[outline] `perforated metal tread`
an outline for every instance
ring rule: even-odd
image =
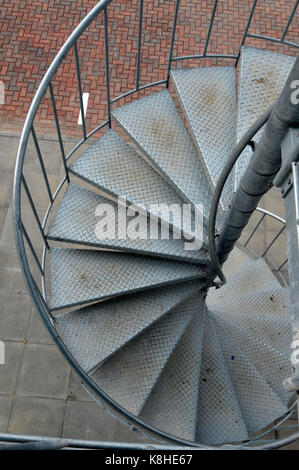
[[[189,263],[145,257],[120,253],[99,252],[95,251],[58,248],[51,248],[49,252],[50,260],[51,292],[51,299],[50,304],[52,310],[87,303],[98,300],[102,300],[124,294],[148,289],[177,282],[195,279],[206,276],[205,269]]]
[[[214,318],[214,315],[221,326],[232,338],[243,352],[254,365],[271,387],[276,394],[280,397],[284,404],[287,404],[291,397],[290,393],[286,392],[282,384],[284,379],[290,376],[291,372],[291,363],[289,357],[284,355],[262,342],[260,339],[241,329],[229,322],[223,317],[222,313],[213,311],[212,314]]]
[[[187,440],[194,440],[197,414],[197,403],[199,380],[204,322],[205,313],[203,303],[198,307],[199,311],[192,319],[161,374],[152,392],[148,398],[140,414],[140,418],[146,422],[159,429]]]
[[[204,67],[188,69],[178,69],[171,72],[172,80],[186,117],[204,167],[211,186],[215,188],[221,172],[236,143],[236,131],[235,127],[237,110],[235,68],[231,66],[227,67]],[[232,193],[233,178],[231,174],[229,182],[226,186],[222,196],[222,207],[228,208]]]
[[[208,312],[207,312],[205,321],[200,378],[198,402],[198,409],[196,433],[196,441],[205,444],[215,444],[234,441],[235,442],[248,439],[248,434],[235,392],[228,374],[225,363],[212,321]]]
[[[54,319],[62,339],[67,342],[69,350],[84,370],[89,372],[134,338],[180,303],[200,289],[202,285],[199,281],[189,281],[185,283],[181,283],[174,286],[167,286],[147,291],[121,297],[60,315]]]
[[[162,319],[108,360],[93,373],[92,377],[95,382],[118,403],[123,406],[133,414],[138,415],[175,347],[193,316],[197,311],[201,294],[197,294],[176,307]]]
[[[238,400],[245,423],[249,434],[253,434],[265,427],[283,415],[287,412],[287,408],[276,393],[274,392],[266,381],[233,340],[223,329],[214,317],[213,321],[218,340],[225,360],[227,369]]]
[[[87,151],[82,154],[70,167],[70,172],[80,177],[90,184],[98,188],[114,198],[126,198],[128,204],[134,204],[150,213],[151,204],[160,204],[164,203],[170,206],[173,204],[183,205],[183,200],[171,186],[126,143],[116,132],[110,129],[99,139],[92,144]],[[162,213],[159,218],[165,220]],[[170,225],[173,221],[170,213]],[[181,230],[181,225],[177,228]]]
[[[150,239],[150,218],[144,214],[138,215],[138,221],[134,218],[139,224],[138,232],[139,236],[144,238],[136,239],[118,238],[119,231],[118,216],[118,205],[115,203],[93,192],[72,183],[70,183],[66,192],[62,200],[48,233],[48,238],[52,240],[65,241],[70,243],[79,244],[114,250],[158,256],[188,261],[203,264],[208,263],[208,256],[206,251],[202,250],[185,250],[185,239]],[[111,224],[107,223],[107,217],[104,217],[101,227],[97,230],[97,225],[104,213],[104,208],[110,216]],[[131,223],[131,230],[128,225],[128,234],[134,237],[132,221]],[[102,227],[106,222],[106,230],[105,234]],[[97,210],[101,205],[103,210]],[[120,235],[123,236],[122,230]]]
[[[238,97],[237,136],[238,142],[263,111],[265,111],[278,98],[283,87],[288,77],[290,71],[295,61],[295,57],[291,57],[281,54],[265,50],[244,46],[241,51],[240,66],[240,72]],[[249,162],[249,159],[252,154],[252,151],[248,146],[243,152],[237,162],[235,168],[235,187],[236,189],[244,172]],[[258,142],[261,135],[261,131],[255,136],[254,141]]]
[[[212,194],[205,173],[194,145],[190,137],[171,97],[166,89],[118,108],[111,113],[113,117],[124,131],[129,135],[145,157],[163,176],[187,202],[203,205],[204,215],[208,221],[210,203]]]

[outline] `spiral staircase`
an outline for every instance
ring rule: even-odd
[[[234,66],[219,66],[172,70],[170,74],[172,92],[167,88],[115,108],[111,113],[111,126],[82,153],[68,168],[69,181],[46,234],[48,277],[45,282],[47,297],[42,302],[48,306],[48,327],[54,331],[60,347],[96,395],[127,420],[160,438],[197,445],[212,445],[249,442],[252,437],[287,414],[294,395],[283,388],[283,381],[292,374],[291,361],[292,324],[289,306],[289,287],[274,273],[271,265],[238,243],[222,267],[228,282],[219,289],[214,279],[209,256],[208,223],[212,196],[223,168],[236,144],[261,113],[278,98],[295,61],[294,57],[251,47],[242,46],[238,74]],[[174,218],[170,220],[170,238],[111,237],[99,238],[96,231],[98,205],[111,206],[115,215],[113,228],[118,232],[118,198],[122,198],[139,213],[139,224],[148,234],[151,216],[158,220],[160,228],[168,222],[162,214],[151,214],[152,204],[182,205],[187,204],[201,208],[203,225],[199,249],[187,250],[182,226]],[[231,200],[252,155],[252,143],[245,149],[228,179],[221,197],[218,228],[221,232],[222,214],[229,210]],[[256,144],[261,136],[258,132],[254,138]],[[36,301],[41,302],[41,297],[36,293]]]

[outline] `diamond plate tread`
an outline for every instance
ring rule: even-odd
[[[262,311],[257,311],[256,315],[244,314],[240,309],[239,313],[230,314],[226,313],[223,313],[223,317],[240,328],[257,337],[263,342],[279,352],[287,356],[291,355],[290,345],[292,341],[292,328],[291,319],[287,320],[282,318],[269,316],[265,318]]]
[[[97,383],[100,388],[119,404],[133,414],[138,415],[175,347],[193,316],[198,312],[198,306],[202,294],[197,294],[176,307],[168,314],[138,337],[109,359],[92,374],[93,380]]]
[[[271,423],[287,412],[287,408],[276,393],[274,392],[266,381],[233,340],[222,328],[215,318],[213,318],[214,326],[226,364],[241,410],[248,432],[251,435],[257,432]]]
[[[149,239],[150,229],[150,219],[144,214],[139,215],[137,220],[141,220],[139,233],[142,238],[138,239],[124,239],[116,238],[118,233],[118,204],[109,200],[93,192],[72,183],[70,183],[57,211],[48,233],[49,239],[90,246],[114,250],[130,252],[183,260],[203,264],[208,263],[208,255],[206,251],[202,250],[185,250],[185,239],[159,239],[155,240]],[[96,216],[96,208],[100,205],[105,205],[107,204],[115,210],[112,220],[111,229],[107,223],[106,239],[101,237],[101,231],[97,237],[96,227],[99,217]]]
[[[85,371],[89,371],[100,365],[109,357],[155,322],[161,318],[172,309],[187,298],[195,294],[203,285],[198,281],[189,281],[173,286],[167,286],[144,292],[124,296],[57,316],[55,322],[60,335],[77,361]]]
[[[152,392],[146,402],[140,414],[141,419],[151,425],[163,431],[187,440],[194,440],[197,414],[197,401],[200,369],[203,333],[205,312],[203,303],[198,307],[199,313],[194,316],[163,370]]]
[[[265,261],[261,257],[251,263],[242,267],[238,272],[233,275],[229,281],[219,289],[210,289],[208,296],[208,304],[211,305],[216,303],[220,305],[224,304],[225,306],[227,301],[230,302],[231,295],[232,291],[236,297],[246,297],[249,292],[257,292],[268,288],[275,289],[279,287],[280,285],[278,281],[274,276]]]
[[[243,46],[241,53],[239,79],[238,102],[237,131],[237,139],[240,140],[245,133],[261,114],[278,98],[296,58],[288,56],[278,53],[251,47]],[[235,168],[235,188],[237,187],[244,172],[249,162],[252,151],[248,146],[243,152],[237,162]],[[261,136],[262,129],[257,134],[253,140],[257,143]]]
[[[235,127],[237,112],[235,67],[223,67],[202,67],[185,70],[181,69],[173,70],[171,76],[177,95],[180,101],[202,161],[211,185],[215,188],[221,172],[236,143],[236,132]],[[231,199],[233,180],[231,175],[229,183],[225,187],[222,199],[223,207],[227,208]]]
[[[128,204],[133,204],[144,209],[150,213],[150,208],[151,204],[160,204],[164,203],[168,205],[177,204],[181,207],[184,202],[174,189],[147,163],[114,131],[110,129],[99,139],[92,144],[87,151],[82,154],[70,167],[70,172],[81,178],[90,184],[100,189],[112,197],[117,198],[126,198]],[[162,214],[159,219],[164,220]]]
[[[280,286],[276,286],[272,287],[268,287],[260,290],[255,290],[252,292],[248,289],[247,295],[241,295],[227,296],[224,303],[222,298],[219,299],[218,295],[221,292],[213,292],[213,296],[208,295],[207,300],[208,307],[217,309],[220,304],[221,306],[221,311],[229,314],[242,313],[250,315],[260,314],[261,313],[264,318],[270,317],[271,318],[281,318],[286,322],[290,322],[289,305],[289,293],[288,288]]]
[[[125,294],[182,281],[204,277],[206,273],[205,269],[189,263],[145,257],[130,254],[102,252],[97,251],[57,248],[50,248],[51,309],[55,310],[60,308],[74,306],[98,300],[102,300]]]
[[[196,435],[196,441],[203,444],[213,444],[242,441],[248,439],[248,434],[235,392],[226,368],[225,362],[216,334],[211,318],[207,311],[206,317],[203,341],[202,355],[198,401],[198,409]]]
[[[222,313],[214,311],[212,313],[222,327],[232,338],[269,384],[275,393],[279,396],[283,403],[287,404],[291,397],[290,393],[286,392],[282,384],[284,379],[291,375],[291,362],[289,356],[283,355],[263,342],[258,338],[249,333],[228,321],[227,320]]]
[[[248,255],[245,251],[235,246],[228,258],[225,262],[222,269],[226,277],[228,283],[232,277],[240,270],[253,263],[254,259]]]
[[[111,113],[113,117],[124,131],[131,137],[141,152],[176,191],[188,202],[203,205],[205,219],[208,220],[210,203],[212,195],[211,188],[207,180],[204,169],[197,154],[195,147],[188,133],[176,107],[168,91],[164,90],[150,95],[118,108]]]
[[[210,309],[221,310],[223,317],[240,328],[247,331],[283,354],[291,355],[290,345],[292,340],[292,326],[289,308],[288,289],[281,287],[276,289],[266,289],[262,291],[252,293],[246,296],[231,296],[224,301],[211,303],[209,300],[208,305]]]

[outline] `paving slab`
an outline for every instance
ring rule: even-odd
[[[10,415],[12,403],[13,401],[12,395],[8,395],[6,396],[0,396],[0,432],[6,432],[7,430]]]
[[[26,340],[29,321],[32,309],[32,303],[31,299],[28,295],[8,294],[0,295],[0,339],[4,341],[7,340],[22,342]]]
[[[0,394],[13,394],[15,390],[15,386],[17,381],[18,375],[24,347],[23,343],[18,342],[4,341],[5,349],[5,364],[0,365]]]
[[[62,399],[66,400],[70,376],[70,367],[58,349],[53,345],[40,345],[26,343],[24,351],[24,355],[20,372],[16,391],[18,395],[34,397],[42,397]]]
[[[41,398],[37,398],[16,396],[13,405],[9,424],[8,428],[8,432],[12,433],[30,435],[38,435],[56,437],[61,437],[61,432],[63,424],[65,408],[65,400],[60,400]]]
[[[76,401],[67,401],[65,420],[63,431],[63,437],[78,439],[76,438],[91,440],[106,440],[115,441],[116,421],[95,403],[82,402]]]

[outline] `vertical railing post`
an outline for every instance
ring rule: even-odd
[[[82,122],[84,140],[86,140],[86,125],[84,111],[81,82],[80,69],[79,58],[78,54],[77,41],[75,41],[74,44],[75,61],[76,65],[76,69],[78,86],[79,97],[80,103],[80,107]]]
[[[177,21],[179,8],[180,4],[180,0],[176,0],[175,12],[174,15],[172,31],[170,49],[168,63],[167,73],[166,84],[166,88],[168,88],[172,61],[173,55],[174,44],[175,38]]]
[[[104,28],[105,50],[105,58],[106,78],[106,82],[107,100],[107,104],[108,116],[109,126],[111,129],[111,109],[110,88],[110,81],[109,60],[109,47],[108,26],[108,18],[107,9],[105,6],[104,11]]]
[[[70,181],[69,176],[68,168],[67,167],[66,160],[63,143],[61,133],[58,117],[53,89],[52,83],[50,81],[49,83],[49,87],[52,105],[54,116],[56,127],[61,153],[63,163],[66,176],[68,182]]]
[[[139,7],[139,15],[138,34],[138,42],[136,70],[136,90],[139,90],[140,71],[141,51],[142,31],[143,11],[143,0],[140,0]]]
[[[49,182],[48,178],[44,164],[39,145],[37,137],[33,126],[32,124],[31,131],[33,139],[36,149],[41,168],[45,183],[49,197],[51,203],[53,202],[53,198]]]
[[[244,31],[239,49],[235,64],[236,67],[238,64],[241,52],[241,49],[245,42],[249,28],[251,24],[252,19],[256,6],[258,0],[254,0],[251,8],[247,23]]]
[[[49,249],[49,245],[43,228],[38,215],[36,208],[34,203],[29,189],[27,183],[23,174],[22,174],[21,178],[24,189],[26,194],[33,213],[35,219],[44,242],[47,248]],[[20,217],[20,221],[22,224],[22,220]]]
[[[209,43],[211,33],[214,21],[216,11],[218,3],[218,0],[215,0],[213,7],[212,13],[210,21],[207,35],[205,44],[203,53],[203,57],[205,57],[206,56],[207,50]]]
[[[285,37],[287,33],[291,23],[294,16],[299,3],[299,0],[296,0],[296,1],[293,8],[288,20],[288,21],[285,27],[281,37],[281,41],[283,42]]]

